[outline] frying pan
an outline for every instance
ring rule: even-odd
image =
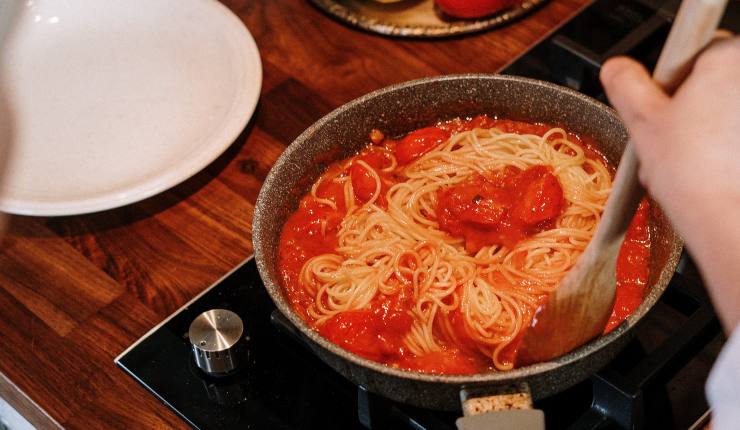
[[[284,223],[314,182],[332,161],[349,157],[367,144],[369,131],[376,127],[389,136],[397,136],[441,120],[484,114],[511,119],[560,125],[570,131],[593,137],[599,144],[599,148],[612,165],[616,165],[628,138],[627,131],[614,110],[601,103],[572,90],[548,83],[514,76],[472,74],[433,77],[408,82],[378,90],[346,104],[330,113],[311,126],[294,141],[281,156],[268,174],[257,200],[253,222],[253,243],[258,269],[266,287],[277,308],[295,325],[317,356],[352,382],[393,400],[427,408],[459,411],[461,396],[502,387],[528,387],[533,400],[544,398],[577,384],[609,362],[628,343],[632,329],[657,301],[673,275],[683,245],[656,203],[651,201],[650,228],[652,241],[648,292],[643,303],[628,319],[613,331],[557,359],[507,371],[465,375],[438,375],[397,369],[362,358],[324,339],[294,312],[282,291],[277,264],[279,236]]]

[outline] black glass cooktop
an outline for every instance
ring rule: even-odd
[[[200,429],[453,429],[458,414],[417,408],[388,401],[353,385],[314,356],[294,334],[294,330],[275,309],[260,280],[254,261],[249,259],[200,296],[150,332],[117,359],[117,364],[176,412],[193,427]],[[615,429],[624,426],[671,423],[682,406],[676,403],[673,385],[689,390],[694,411],[687,419],[696,420],[707,406],[701,391],[706,369],[700,369],[693,386],[685,387],[685,378],[670,382],[719,332],[719,326],[695,274],[683,275],[677,274],[661,300],[638,330],[637,337],[609,366],[589,380],[534,405],[545,411],[548,428]],[[208,376],[195,366],[187,336],[189,325],[200,313],[215,308],[228,309],[238,314],[244,322],[247,359],[235,374],[224,377]],[[655,326],[669,325],[668,333],[656,337]],[[653,349],[644,345],[653,343],[660,346]]]
[[[329,428],[333,422],[344,428],[353,428],[345,424],[353,421],[354,408],[351,400],[356,388],[327,367],[287,336],[280,333],[273,325],[270,316],[275,308],[261,283],[254,261],[249,259],[196,300],[185,307],[119,357],[116,363],[133,376],[148,389],[177,412],[194,427],[204,429],[254,428],[259,429],[296,429]],[[201,313],[212,308],[228,309],[238,314],[244,322],[248,359],[234,375],[219,378],[207,376],[195,366],[187,334],[190,322]],[[331,419],[327,427],[327,416]]]

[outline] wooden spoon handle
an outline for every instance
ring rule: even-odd
[[[708,44],[713,37],[726,7],[727,0],[684,0],[678,12],[653,73],[653,78],[667,93],[673,93],[689,73],[696,57]]]
[[[639,163],[632,144],[628,142],[622,155],[602,217],[592,240],[593,245],[589,244],[597,249],[606,249],[612,244],[621,244],[641,199],[645,193],[644,189],[639,182],[638,175]]]

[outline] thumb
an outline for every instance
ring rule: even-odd
[[[607,61],[601,68],[600,78],[609,100],[618,112],[629,129],[633,131],[643,125],[670,100],[662,90],[651,78],[647,70],[638,62],[626,57],[616,57]]]

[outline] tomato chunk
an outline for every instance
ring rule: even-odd
[[[406,164],[420,157],[430,151],[435,147],[449,139],[450,132],[437,127],[426,127],[412,132],[400,140],[395,150],[395,154],[399,164]]]
[[[382,151],[371,148],[371,149],[360,154],[358,158],[359,159],[365,162],[370,166],[376,169],[380,169],[384,167],[388,164],[388,158],[386,154]]]
[[[368,169],[358,163],[354,163],[350,168],[350,174],[355,195],[360,201],[365,202],[369,201],[374,195],[376,188],[376,181],[374,177]]]
[[[320,334],[332,342],[340,346],[344,349],[371,360],[379,361],[384,355],[378,340],[378,328],[376,324],[376,319],[372,312],[368,310],[358,310],[339,313],[328,320],[319,330]]]
[[[381,295],[366,309],[343,312],[331,317],[319,330],[320,334],[343,348],[366,358],[378,361],[382,358],[402,356],[401,346],[403,343],[402,338],[412,326],[413,319],[407,310],[411,307],[411,299],[401,292],[393,295]]]
[[[522,184],[519,191],[520,197],[513,209],[513,215],[527,225],[533,225],[550,219],[555,217],[561,212],[563,204],[563,191],[556,177],[543,166],[536,166],[529,169],[523,173]]]
[[[349,173],[351,178],[354,191],[356,198],[362,202],[367,202],[374,196],[376,189],[376,184],[375,175],[381,177],[379,170],[385,167],[389,162],[388,156],[381,150],[371,148],[362,152],[352,164],[349,169]],[[358,162],[359,159],[371,167],[372,172]],[[381,178],[381,191],[385,188]]]
[[[500,244],[510,247],[529,236],[549,227],[549,223],[561,213],[563,206],[563,191],[557,179],[546,166],[534,166],[522,171],[512,166],[486,175],[479,175],[467,181],[439,191],[436,212],[440,229],[458,237],[464,237],[468,252],[474,252],[487,245]]]
[[[489,15],[505,8],[510,7],[516,4],[517,0],[435,0],[442,11],[451,16],[459,18],[477,18]]]

